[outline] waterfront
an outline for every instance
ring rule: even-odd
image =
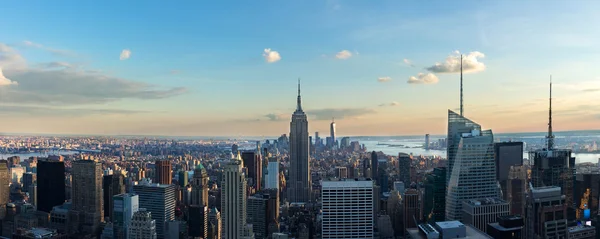
[[[426,150],[422,148],[423,142],[416,139],[407,138],[405,139],[381,140],[380,141],[370,140],[363,140],[359,143],[364,144],[368,151],[380,151],[388,155],[397,156],[401,152],[414,155],[416,156],[420,155],[427,156],[439,156],[446,159],[446,150]],[[598,163],[600,158],[600,154],[596,153],[573,153],[573,156],[576,157],[576,164],[589,162],[592,163]],[[528,152],[524,152],[523,157],[524,159],[528,158]]]
[[[51,151],[43,152],[38,152],[20,153],[16,153],[0,154],[0,159],[5,159],[12,156],[19,156],[22,160],[26,159],[30,157],[36,157],[40,158],[47,157],[50,155],[69,155],[76,154],[79,152],[73,151],[63,150],[57,151],[59,150],[49,150]]]

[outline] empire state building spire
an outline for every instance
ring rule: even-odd
[[[296,112],[302,112],[301,99],[300,81],[300,78],[298,78],[298,88],[297,105]]]

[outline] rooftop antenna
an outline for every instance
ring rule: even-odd
[[[460,115],[463,116],[464,116],[463,113],[464,112],[463,109],[463,56],[461,53],[460,58]]]
[[[302,110],[301,103],[301,99],[300,82],[300,78],[298,78],[298,90],[297,103],[297,107],[296,111],[301,112]]]
[[[550,82],[549,101],[549,114],[548,131],[548,135],[546,136],[547,140],[547,148],[548,150],[552,150],[554,146],[554,136],[552,130],[552,77],[550,74]]]

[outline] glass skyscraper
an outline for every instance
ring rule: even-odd
[[[449,110],[448,121],[448,149],[449,169],[448,173],[449,177],[446,201],[446,220],[461,220],[462,216],[462,200],[477,199],[500,196],[496,181],[496,170],[494,158],[494,148],[493,135],[491,130],[481,131],[481,126],[474,122]]]

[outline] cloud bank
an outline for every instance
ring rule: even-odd
[[[447,57],[444,62],[436,63],[432,66],[426,68],[426,70],[435,73],[456,73],[460,72],[460,67],[461,63],[459,50],[455,52]],[[487,68],[484,63],[478,60],[485,57],[483,53],[476,51],[467,54],[463,56],[463,73],[470,73],[483,71]]]
[[[431,73],[418,73],[418,75],[409,77],[408,81],[406,81],[410,84],[434,84],[438,82],[439,80],[437,76]]]

